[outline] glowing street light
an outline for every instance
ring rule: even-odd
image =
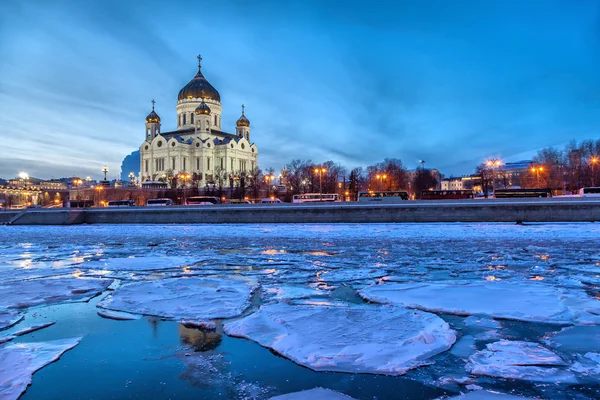
[[[531,171],[536,173],[537,179],[537,185],[539,189],[540,187],[540,171],[541,173],[544,169],[543,166],[539,166],[537,167],[533,167],[532,166]]]
[[[502,163],[499,159],[490,159],[486,161],[486,166],[492,170],[492,193],[495,198],[495,168],[501,167]]]
[[[320,201],[322,201],[322,177],[323,173],[327,172],[326,168],[315,168],[314,170],[315,174],[319,174],[320,192],[319,190],[320,197]]]
[[[383,180],[388,178],[386,174],[377,174],[376,177],[379,181],[380,185],[379,184],[380,190],[381,192],[382,190]]]
[[[132,184],[135,182],[135,174],[134,172],[130,172],[128,176]]]

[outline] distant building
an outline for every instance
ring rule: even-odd
[[[146,118],[145,140],[140,147],[140,160],[141,182],[163,180],[181,173],[190,174],[196,185],[204,186],[218,181],[239,179],[243,175],[251,175],[258,166],[258,147],[251,142],[250,129],[250,122],[246,116],[242,104],[242,113],[236,123],[235,134],[222,131],[221,118],[222,108],[219,92],[206,80],[201,71],[200,58],[199,56],[198,71],[191,81],[180,90],[176,107],[177,117],[177,131],[161,132],[161,119],[155,111],[153,102],[152,110]]]
[[[463,190],[463,178],[461,177],[449,177],[451,178],[446,178],[442,179],[441,184],[441,190]]]
[[[532,160],[524,160],[523,161],[513,162],[503,164],[500,168],[495,171],[496,186],[507,188],[520,188],[522,185],[522,178],[526,177],[534,163]]]

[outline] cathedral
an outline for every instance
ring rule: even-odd
[[[201,72],[201,57],[198,55],[198,71],[191,81],[180,90],[176,107],[177,117],[177,130],[161,133],[161,119],[154,109],[154,101],[152,101],[152,110],[146,118],[145,140],[140,147],[140,170],[141,182],[161,180],[169,176],[175,176],[179,174],[187,174],[194,177],[199,187],[212,184],[218,179],[229,180],[252,175],[258,165],[258,148],[251,142],[250,131],[250,121],[245,115],[243,104],[242,113],[236,123],[235,134],[224,132],[221,127],[222,106],[219,93],[207,80]]]

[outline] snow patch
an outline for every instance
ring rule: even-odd
[[[224,330],[228,335],[247,338],[272,349],[299,364],[317,371],[335,371],[357,373],[369,373],[393,375],[402,375],[412,368],[431,363],[428,359],[433,356],[449,349],[456,339],[455,334],[443,320],[435,315],[420,311],[387,306],[368,306],[362,305],[332,306],[289,305],[280,303],[264,305],[255,313],[242,319],[224,324]]]
[[[81,341],[81,337],[43,342],[15,343],[0,347],[0,384],[0,392],[2,395],[2,399],[18,399],[22,393],[26,390],[27,386],[31,384],[32,376],[36,371],[53,362],[59,359],[62,354],[76,346]]]

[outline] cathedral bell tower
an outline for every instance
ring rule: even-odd
[[[203,98],[201,103],[197,106],[194,112],[196,116],[195,127],[195,132],[201,135],[201,137],[205,135],[210,133],[211,119],[211,110],[209,106],[205,102]]]
[[[236,134],[238,138],[245,138],[249,143],[250,141],[250,122],[245,115],[245,107],[242,103],[242,113],[241,117],[237,120],[236,125]]]
[[[146,118],[146,140],[149,141],[153,140],[156,136],[160,134],[161,120],[157,113],[156,113],[154,109],[155,102],[156,101],[152,100],[152,110]]]

